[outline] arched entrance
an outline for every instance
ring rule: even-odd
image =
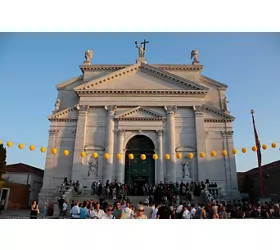
[[[154,185],[155,183],[155,160],[153,160],[152,156],[155,152],[155,148],[154,144],[152,140],[146,136],[142,135],[136,135],[128,141],[126,148],[125,167],[125,183],[131,185],[138,186],[140,191],[142,185],[146,183]],[[128,156],[130,153],[134,155],[134,160],[129,160]],[[146,160],[141,160],[141,154],[146,154]],[[139,196],[139,191],[138,194]]]

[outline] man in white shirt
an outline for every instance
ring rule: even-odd
[[[105,214],[103,210],[101,209],[100,208],[100,203],[98,202],[96,202],[95,207],[96,207],[93,211],[93,219],[99,219]]]
[[[77,201],[73,204],[75,204],[70,211],[70,213],[73,219],[79,219],[80,217],[80,209],[78,205],[80,203]]]
[[[191,219],[191,213],[189,209],[190,207],[190,205],[186,206],[184,206],[184,211],[182,217],[182,219]]]

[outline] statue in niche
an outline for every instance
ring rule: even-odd
[[[181,162],[182,168],[182,178],[185,179],[191,179],[190,172],[190,162],[187,161],[187,159],[183,159],[182,164]]]
[[[55,105],[55,109],[57,112],[60,108],[60,103],[61,103],[60,99],[57,99]]]
[[[89,178],[90,176],[94,177],[98,177],[98,159],[94,159],[93,157],[90,157],[88,163],[89,168],[88,169],[88,174]]]

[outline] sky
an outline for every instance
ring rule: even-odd
[[[0,99],[1,103],[0,130],[0,140],[14,142],[14,146],[7,149],[7,164],[20,162],[44,169],[46,155],[37,150],[32,152],[28,150],[28,146],[22,150],[18,149],[17,143],[23,143],[27,145],[47,146],[48,140],[48,132],[50,124],[47,118],[53,111],[57,93],[55,85],[82,74],[78,66],[84,62],[84,51],[89,48],[94,50],[93,64],[134,64],[137,57],[137,52],[134,42],[145,39],[149,40],[145,57],[150,64],[191,64],[190,53],[192,49],[198,49],[200,56],[200,62],[204,67],[202,74],[228,85],[227,96],[231,113],[236,119],[233,124],[234,134],[234,143],[236,148],[248,147],[248,154],[236,154],[237,171],[245,171],[257,166],[256,154],[250,148],[255,144],[250,110],[254,108],[257,129],[261,144],[279,143],[276,149],[270,148],[262,152],[263,164],[279,160],[280,136],[279,130],[280,124],[280,118],[278,109],[280,88],[278,71],[280,67],[280,34],[274,33],[0,33]]]

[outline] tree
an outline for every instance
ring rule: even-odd
[[[2,179],[2,175],[6,174],[6,148],[4,148],[3,144],[0,144],[0,180]]]

